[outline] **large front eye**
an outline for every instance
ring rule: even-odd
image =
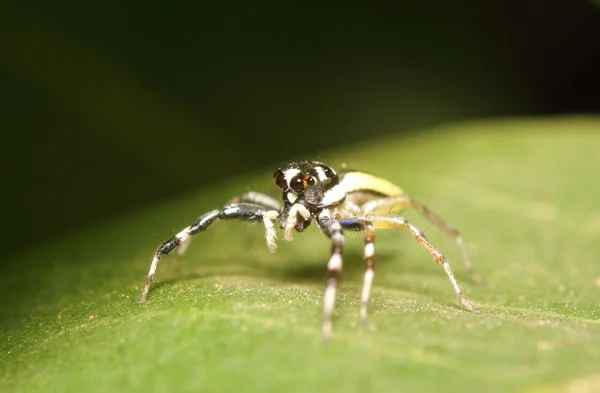
[[[283,191],[286,191],[288,188],[288,186],[283,173],[280,169],[274,173],[275,184],[276,182],[277,187]]]
[[[290,183],[290,186],[293,191],[297,193],[300,193],[304,191],[305,186],[303,182],[304,178],[302,175],[297,175],[292,178],[292,179]]]

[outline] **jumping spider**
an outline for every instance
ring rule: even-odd
[[[320,229],[332,242],[331,253],[328,264],[329,277],[327,281],[323,309],[323,321],[322,330],[325,337],[330,337],[332,333],[332,319],[339,277],[342,267],[342,252],[344,244],[344,231],[364,231],[364,259],[366,268],[361,296],[360,317],[366,321],[369,296],[374,274],[374,240],[376,228],[394,228],[407,230],[445,271],[461,303],[474,314],[479,311],[462,293],[446,258],[425,236],[419,229],[402,217],[394,213],[405,207],[411,206],[428,219],[454,238],[461,252],[468,271],[476,281],[482,281],[474,272],[461,237],[455,228],[449,225],[425,206],[406,195],[402,189],[384,179],[363,172],[352,170],[343,170],[339,174],[326,164],[314,160],[288,163],[274,172],[275,183],[282,192],[283,205],[272,197],[256,192],[250,192],[234,199],[224,206],[202,215],[194,223],[160,245],[154,255],[143,292],[137,302],[143,303],[148,295],[161,257],[169,253],[179,246],[178,253],[182,254],[193,236],[205,230],[218,219],[236,219],[252,222],[263,222],[267,245],[270,252],[276,252],[276,225],[283,230],[285,239],[291,241],[294,231],[301,232],[315,220]]]

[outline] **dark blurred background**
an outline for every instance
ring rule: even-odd
[[[5,255],[113,217],[259,167],[300,157],[309,159],[318,151],[383,135],[418,132],[436,124],[474,118],[598,112],[600,108],[600,1],[498,0],[396,2],[394,6],[269,1],[257,2],[142,2],[107,0],[101,1],[8,1],[0,4],[0,67],[2,143],[2,248]]]

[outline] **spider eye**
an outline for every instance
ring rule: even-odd
[[[302,175],[298,175],[293,177],[290,183],[291,188],[294,192],[299,193],[303,192],[305,187],[304,183],[304,179]]]
[[[315,184],[315,181],[313,177],[307,177],[306,176],[305,181],[308,186],[311,186]]]
[[[275,184],[276,182],[277,187],[283,191],[287,190],[288,186],[283,173],[280,169],[274,173]]]

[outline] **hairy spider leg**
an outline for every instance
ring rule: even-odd
[[[342,227],[338,221],[332,219],[327,215],[321,215],[318,220],[319,226],[325,235],[329,237],[332,241],[331,254],[328,263],[328,268],[329,276],[327,282],[323,307],[323,321],[322,330],[324,338],[330,338],[332,334],[332,317],[335,305],[336,297],[336,293],[343,264],[342,258],[342,254],[344,243],[344,237]]]
[[[227,203],[229,204],[248,203],[262,206],[271,210],[275,210],[280,211],[283,205],[276,199],[268,195],[261,193],[252,191],[244,194],[240,196],[234,198]]]
[[[395,215],[371,214],[366,217],[353,217],[341,219],[339,222],[344,229],[357,231],[364,230],[370,226],[382,229],[393,228],[405,230],[409,231],[413,238],[420,243],[423,248],[427,251],[438,264],[442,266],[458,297],[462,304],[473,313],[477,313],[480,311],[470,301],[465,298],[454,276],[448,260],[425,236],[419,229],[402,217]]]
[[[282,207],[280,202],[268,195],[257,192],[248,192],[229,201],[226,205],[245,203],[261,206],[266,209],[280,211]],[[191,242],[191,238],[179,245],[176,251],[176,255],[179,257],[183,256],[187,250]],[[274,252],[276,247],[274,241],[269,246],[269,251]],[[201,216],[197,219],[200,220]]]
[[[138,299],[138,303],[144,303],[148,295],[155,276],[158,265],[163,255],[168,254],[180,245],[188,240],[195,235],[205,230],[218,219],[228,220],[229,219],[238,219],[243,221],[254,222],[263,221],[266,228],[266,234],[268,246],[274,248],[275,238],[275,229],[272,221],[278,218],[279,212],[272,210],[268,210],[263,206],[252,204],[239,203],[225,206],[207,213],[202,216],[190,226],[182,230],[174,236],[161,244],[156,251],[153,258],[142,294]]]
[[[361,295],[360,316],[362,321],[365,322],[367,318],[367,307],[371,289],[374,276],[374,256],[375,250],[374,246],[375,234],[375,228],[370,223],[365,223],[364,228],[365,235],[364,240],[364,253],[365,271]]]
[[[406,195],[384,198],[368,202],[361,207],[362,214],[368,214],[372,212],[381,212],[390,213],[399,211],[405,207],[412,207],[424,217],[444,231],[454,239],[461,253],[467,272],[476,283],[480,285],[485,285],[485,280],[474,271],[472,262],[464,244],[462,237],[456,228],[448,223],[438,215],[432,211],[425,205]]]

